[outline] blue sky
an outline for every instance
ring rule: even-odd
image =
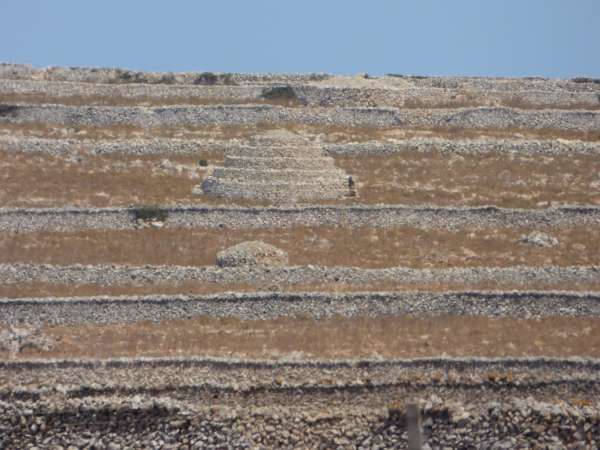
[[[577,76],[600,77],[600,0],[457,0],[371,1],[305,0],[300,1],[268,0],[157,1],[117,0],[88,1],[82,0],[0,0],[0,61],[26,63],[36,65],[123,67],[142,70],[261,72],[327,72],[349,74],[364,72],[372,74],[394,73],[436,75],[532,76],[568,77]]]

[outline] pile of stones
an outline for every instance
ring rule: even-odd
[[[256,142],[249,146],[241,146],[228,151],[223,167],[213,167],[201,185],[195,189],[195,193],[226,197],[259,200],[281,203],[340,198],[346,196],[355,196],[354,180],[341,169],[335,166],[334,159],[325,155],[320,147],[293,133],[281,130],[271,132],[258,137]]]
[[[224,250],[217,254],[217,265],[221,267],[268,266],[288,266],[288,256],[286,252],[276,247],[261,241],[247,241]]]

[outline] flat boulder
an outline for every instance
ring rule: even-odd
[[[226,249],[217,254],[217,265],[221,267],[258,266],[283,266],[288,265],[288,256],[286,252],[276,247],[261,241],[247,241]]]

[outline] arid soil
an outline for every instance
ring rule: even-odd
[[[550,265],[596,265],[600,263],[600,229],[578,227],[553,229],[546,232],[558,239],[559,244],[553,247],[541,247],[518,242],[520,237],[534,230],[523,228],[484,230],[461,229],[456,231],[440,230],[426,230],[404,227],[388,229],[376,228],[301,227],[272,230],[264,229],[230,230],[226,229],[163,229],[147,228],[136,230],[88,230],[70,233],[50,232],[16,233],[0,233],[0,262],[12,263],[89,264],[107,263],[141,265],[214,265],[218,251],[244,241],[261,240],[276,246],[288,252],[291,265],[351,266],[373,268],[400,266],[425,268],[432,267],[465,267],[486,266],[491,267],[521,265],[537,266]]]
[[[355,157],[337,157],[335,163],[356,179],[358,196],[323,203],[347,204],[352,203],[370,204],[377,203],[417,205],[423,204],[477,206],[492,204],[503,207],[536,208],[569,204],[600,204],[600,161],[593,155],[527,156],[522,155],[496,154],[461,156],[431,152],[385,156]],[[0,152],[0,204],[6,207],[43,207],[67,205],[104,207],[137,204],[188,204],[193,203],[250,205],[260,202],[192,194],[192,189],[206,176],[206,168],[198,164],[201,159],[210,164],[221,165],[223,154],[208,153],[199,149],[197,156],[130,156],[116,155],[94,156],[82,151],[79,155],[63,158],[40,154],[27,154]]]
[[[289,107],[299,106],[302,104],[298,100],[292,99],[269,99],[263,98],[241,99],[220,98],[183,97],[163,97],[159,98],[155,97],[145,96],[129,98],[130,97],[120,97],[93,95],[84,96],[78,95],[63,97],[56,97],[40,93],[2,93],[0,96],[0,103],[54,104],[58,104],[72,106],[150,106],[189,105],[219,105],[260,104],[268,104]]]
[[[492,356],[496,357],[519,356],[600,356],[600,320],[591,318],[566,318],[556,317],[539,320],[524,320],[477,317],[446,317],[431,319],[400,317],[365,318],[291,319],[248,321],[203,318],[155,323],[143,322],[127,325],[93,325],[45,328],[43,332],[61,344],[52,351],[24,350],[21,357],[88,357],[101,358],[125,356],[169,356],[202,355],[261,358],[275,358],[292,355],[321,358],[349,358],[381,356],[387,358],[439,356]]]
[[[502,129],[435,128],[427,129],[407,129],[358,127],[345,127],[326,125],[311,125],[288,123],[277,126],[272,124],[226,125],[184,125],[176,127],[144,128],[131,125],[116,124],[109,127],[76,125],[77,126],[64,126],[46,123],[31,123],[15,124],[3,122],[0,125],[0,133],[37,137],[54,138],[99,139],[127,139],[156,137],[186,139],[210,138],[224,140],[250,138],[266,131],[283,129],[312,136],[320,136],[324,142],[334,143],[378,141],[424,136],[454,139],[473,139],[482,137],[499,138],[548,139],[576,139],[595,142],[600,141],[600,131],[589,132],[549,129],[508,128]]]

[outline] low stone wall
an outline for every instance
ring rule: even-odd
[[[216,400],[212,406],[203,408],[179,401],[139,396],[134,398],[114,397],[101,400],[79,399],[57,402],[0,402],[0,425],[3,429],[0,444],[5,449],[75,445],[81,447],[107,448],[113,450],[135,446],[154,448],[177,448],[182,445],[193,449],[226,447],[241,448],[350,448],[373,449],[406,448],[406,413],[404,404],[381,404],[379,408],[354,410],[350,402],[327,408],[323,401],[319,404],[324,410],[291,411],[275,407],[251,408],[221,407]],[[501,403],[481,401],[474,405],[453,399],[442,399],[434,395],[419,401],[419,412],[422,417],[425,448],[485,448],[504,449],[535,447],[560,449],[573,448],[592,448],[600,438],[600,404],[593,402],[588,406],[569,406],[561,403],[511,397]]]
[[[185,266],[158,266],[96,265],[75,265],[65,266],[42,264],[0,264],[0,284],[13,284],[42,282],[68,285],[95,284],[104,286],[123,285],[151,285],[163,283],[177,284],[193,280],[211,283],[229,284],[234,283],[248,284],[257,286],[285,284],[314,283],[338,283],[352,285],[360,285],[379,282],[393,282],[399,285],[419,283],[423,285],[457,283],[464,285],[487,282],[508,283],[513,286],[526,286],[537,283],[562,283],[566,286],[571,286],[581,283],[597,282],[600,278],[600,266],[542,266],[482,267],[419,269],[404,267],[392,267],[380,269],[370,269],[354,267],[308,266],[267,267],[253,266],[249,267]]]
[[[534,227],[541,230],[562,226],[600,226],[600,207],[565,207],[542,209],[515,209],[486,206],[474,208],[382,206],[311,206],[273,207],[238,207],[186,206],[161,208],[167,216],[163,226],[170,228],[275,228],[299,226],[318,226],[341,225],[345,227],[374,227],[381,228],[405,226],[426,229],[455,229],[466,226],[476,229],[503,227]],[[25,232],[42,230],[51,231],[71,231],[85,229],[135,229],[134,210],[127,208],[18,208],[14,209],[0,208],[0,229],[6,232],[13,231]]]
[[[501,139],[482,138],[467,140],[417,137],[405,139],[399,142],[385,142],[373,141],[336,144],[322,144],[323,152],[330,156],[373,156],[420,152],[439,151],[445,153],[470,154],[507,153],[521,155],[544,155],[583,154],[600,155],[600,143],[575,140],[561,140]],[[5,151],[28,153],[43,153],[59,156],[68,156],[83,150],[95,155],[112,154],[141,155],[197,155],[200,148],[208,152],[226,152],[229,157],[246,157],[250,155],[255,159],[267,154],[261,154],[262,147],[254,147],[242,141],[225,141],[206,139],[191,140],[174,139],[154,139],[102,140],[51,139],[28,137],[18,137],[10,135],[0,135],[0,148]],[[302,154],[302,157],[309,157],[313,160],[317,157]]]
[[[440,293],[420,292],[324,293],[238,293],[201,296],[171,295],[124,296],[120,297],[98,296],[83,297],[0,299],[0,323],[45,323],[53,325],[92,323],[120,323],[182,319],[198,316],[223,317],[235,317],[245,320],[257,320],[281,317],[296,317],[309,316],[317,318],[340,316],[350,317],[357,316],[373,317],[410,314],[419,317],[427,317],[443,315],[479,315],[504,317],[535,318],[557,315],[595,317],[600,316],[600,293],[549,291],[510,291],[476,292],[444,292]]]
[[[43,105],[2,105],[0,112],[0,122],[17,123],[39,123],[92,126],[128,125],[151,128],[191,125],[239,125],[268,124],[281,125],[289,123],[312,125],[395,128],[433,128],[510,129],[514,128],[535,129],[547,129],[582,132],[600,132],[600,111],[528,110],[494,107],[451,109],[404,109],[379,107],[293,108],[265,105],[170,106],[157,108],[143,107],[122,107]]]
[[[465,105],[498,106],[512,104],[526,108],[547,108],[558,109],[563,108],[596,109],[600,107],[600,100],[598,92],[588,91],[569,91],[562,89],[517,90],[513,91],[472,89],[468,91],[451,88],[406,86],[408,87],[388,86],[389,80],[374,80],[372,87],[343,87],[300,84],[291,86],[295,95],[301,104],[310,106],[333,107],[369,106],[375,104],[379,106],[404,107],[461,107]],[[205,99],[227,103],[238,102],[259,102],[264,100],[264,93],[268,91],[269,85],[227,85],[155,84],[141,83],[119,84],[98,83],[0,79],[0,93],[15,94],[40,94],[58,99],[64,99],[75,96],[88,97],[112,97],[118,99],[179,99],[182,104],[189,103],[189,99]],[[276,86],[282,84],[275,82],[270,84]]]
[[[8,79],[58,81],[97,83],[150,84],[196,84],[208,79],[207,72],[141,72],[116,68],[51,67],[45,68],[36,68],[30,65],[3,63],[0,66],[0,78]],[[375,77],[361,80],[369,82],[384,80],[389,86],[452,89],[463,90],[534,91],[550,91],[565,90],[569,92],[598,92],[598,80],[591,79],[587,80],[582,79],[574,80],[533,77],[516,78],[498,77],[471,77],[451,76],[447,77],[431,76],[389,75],[383,77]],[[213,83],[221,85],[231,83],[240,85],[247,84],[297,84],[319,82],[327,85],[341,79],[343,81],[357,77],[345,76],[337,76],[322,73],[302,74],[256,74],[234,73],[214,73]]]

